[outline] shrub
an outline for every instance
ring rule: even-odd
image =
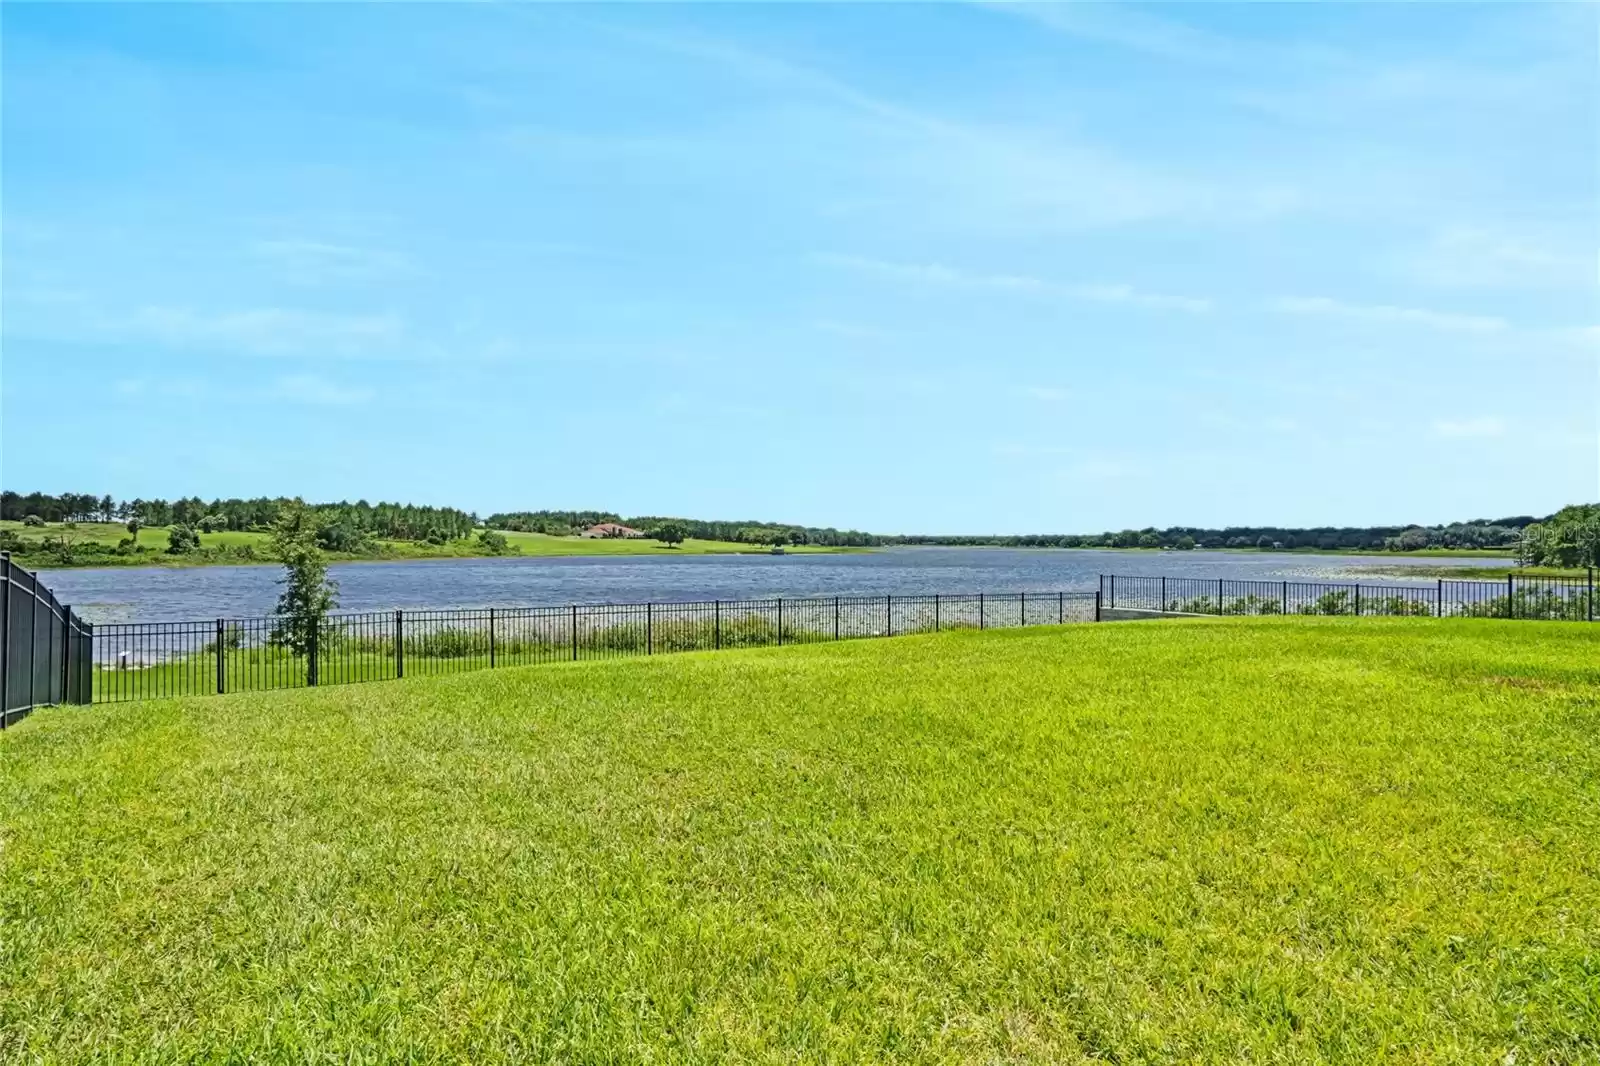
[[[28,514],[22,520],[23,525],[29,527],[43,527],[46,523],[38,514]]]
[[[168,536],[168,554],[189,554],[201,548],[198,534],[191,526],[180,524],[171,527]]]
[[[486,529],[479,532],[478,539],[481,550],[493,555],[507,554],[516,550],[509,542],[504,534],[493,530]]]

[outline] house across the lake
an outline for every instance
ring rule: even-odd
[[[642,538],[647,535],[639,530],[616,523],[598,523],[581,533],[582,538],[599,539],[626,538]]]

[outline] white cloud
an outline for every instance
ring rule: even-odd
[[[371,400],[375,393],[371,388],[343,386],[316,375],[294,375],[278,378],[270,394],[276,399],[307,404],[331,406],[343,406],[363,404]]]
[[[1404,258],[1399,266],[1407,276],[1424,283],[1446,287],[1566,287],[1595,284],[1599,264],[1594,255],[1559,249],[1539,240],[1476,228],[1456,227],[1440,230],[1425,247]]]
[[[1108,457],[1089,457],[1074,463],[1064,471],[1066,477],[1077,480],[1118,480],[1141,476],[1145,473],[1145,467],[1130,461]]]
[[[1022,389],[1023,394],[1041,402],[1054,403],[1065,402],[1071,398],[1072,394],[1068,389],[1051,386],[1027,386]]]
[[[1378,324],[1405,324],[1444,330],[1475,332],[1491,332],[1506,329],[1509,324],[1500,317],[1437,311],[1432,309],[1386,305],[1355,304],[1324,297],[1294,297],[1278,299],[1273,305],[1274,309],[1285,314],[1332,317]]]
[[[410,272],[413,268],[405,256],[392,252],[307,239],[258,240],[249,245],[250,253],[275,263],[291,283],[306,285],[319,285],[342,282],[361,281]]]
[[[1101,3],[1066,3],[992,2],[981,5],[991,10],[1016,15],[1054,31],[1087,40],[1111,44],[1164,59],[1184,61],[1205,65],[1226,65],[1240,62],[1243,51],[1236,42],[1125,4]]]
[[[896,338],[898,334],[878,327],[845,321],[833,320],[819,320],[812,323],[812,327],[822,332],[857,340],[884,340]]]
[[[1029,276],[969,273],[939,264],[904,264],[856,256],[828,254],[817,256],[818,261],[833,266],[914,284],[1012,293],[1050,298],[1135,306],[1200,314],[1211,309],[1211,302],[1205,299],[1144,291],[1123,283],[1061,283]]]
[[[1435,436],[1450,439],[1479,438],[1491,438],[1503,436],[1506,428],[1505,420],[1497,416],[1483,416],[1462,420],[1439,419],[1432,422],[1432,429]]]
[[[215,313],[199,312],[187,308],[148,306],[140,309],[120,325],[122,332],[183,346],[230,347],[257,354],[352,355],[398,343],[404,332],[404,324],[394,316],[326,313],[280,308],[267,308]]]

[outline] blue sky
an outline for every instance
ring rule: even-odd
[[[1540,512],[1600,495],[1600,315],[1596,295],[1600,202],[1600,7],[1519,5],[949,6],[6,5],[3,11],[3,418],[0,475],[6,487],[151,496],[288,494],[444,503],[480,510],[587,507],[901,531],[1084,531],[1154,524],[1409,522]]]

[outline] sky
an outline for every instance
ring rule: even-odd
[[[478,511],[584,508],[904,532],[1084,532],[1150,525],[1423,523],[1535,513],[1600,496],[1600,7],[1592,5],[950,5],[3,5],[0,24],[0,481],[8,489],[167,497],[285,495],[445,504]]]

